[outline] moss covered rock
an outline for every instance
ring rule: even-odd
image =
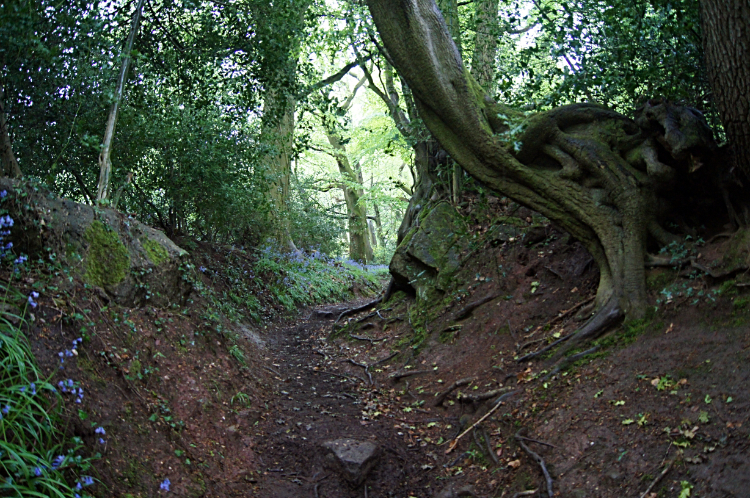
[[[190,284],[183,280],[179,269],[187,253],[159,231],[112,209],[97,208],[57,197],[40,186],[0,177],[0,190],[9,191],[4,206],[16,223],[12,230],[14,249],[35,258],[45,258],[54,253],[58,259],[66,259],[70,267],[78,272],[77,276],[90,285],[102,288],[111,299],[124,306],[135,307],[147,304],[163,306],[184,301],[191,290]]]
[[[408,285],[415,289],[420,300],[428,301],[438,296],[448,289],[451,278],[460,267],[462,253],[466,253],[468,249],[467,226],[462,216],[447,202],[441,202],[433,206],[427,206],[420,215],[419,225],[411,229],[396,250],[390,265],[391,274],[401,286]]]

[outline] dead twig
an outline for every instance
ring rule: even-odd
[[[334,323],[338,323],[343,317],[363,311],[367,310],[381,302],[382,298],[378,298],[363,305],[358,307],[348,309],[342,312],[335,321]]]
[[[591,302],[596,298],[594,296],[586,300],[585,300],[562,312],[545,323],[539,326],[530,334],[525,337],[530,337],[536,334],[537,332],[562,320],[578,309]]]
[[[449,446],[449,447],[445,452],[446,455],[453,451],[461,438],[490,416],[493,413],[501,406],[501,402],[506,398],[516,394],[517,391],[512,391],[501,396],[495,403],[492,409],[491,409],[483,416],[462,433],[455,438]]]
[[[550,267],[548,266],[544,266],[544,269],[548,270],[548,271],[562,280],[564,280],[564,277],[558,272],[554,270]]]
[[[262,368],[272,373],[278,377],[281,378],[283,378],[283,376],[277,371],[271,368],[266,366],[262,366]]]
[[[434,401],[434,406],[440,406],[447,396],[453,391],[459,387],[469,384],[476,378],[474,377],[467,377],[456,381],[447,387]]]
[[[675,460],[671,460],[658,477],[656,477],[640,497],[641,498],[645,498],[649,493],[661,480],[668,473],[672,466]]]
[[[393,382],[397,382],[403,378],[424,374],[433,372],[430,370],[416,370],[414,371],[410,371],[398,373],[390,374],[390,378]]]
[[[525,452],[534,460],[540,465],[546,480],[548,497],[553,498],[554,494],[552,486],[552,479],[546,466],[545,462],[542,457],[533,451],[523,442],[523,438],[519,437],[518,432],[516,435],[516,439],[519,444]]]

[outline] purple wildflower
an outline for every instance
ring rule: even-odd
[[[160,489],[162,490],[169,491],[170,487],[170,481],[167,477],[160,485]]]

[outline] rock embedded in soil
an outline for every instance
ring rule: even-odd
[[[379,446],[369,441],[360,441],[347,438],[331,440],[321,443],[326,453],[326,461],[349,482],[357,486],[363,483],[369,473],[377,463],[381,452]]]

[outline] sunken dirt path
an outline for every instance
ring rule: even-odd
[[[428,470],[437,468],[436,457],[414,431],[415,425],[443,421],[440,416],[418,408],[405,413],[394,406],[402,397],[385,373],[374,373],[372,386],[364,369],[349,362],[352,358],[360,358],[359,362],[373,364],[389,356],[388,349],[380,347],[369,352],[370,342],[333,341],[328,339],[335,317],[348,306],[329,306],[313,310],[308,318],[282,328],[268,339],[268,368],[273,371],[276,379],[274,398],[267,406],[268,417],[258,425],[256,451],[262,474],[252,495],[266,498],[307,497],[333,498],[376,497],[432,497],[441,485]],[[327,463],[322,443],[341,438],[375,442],[381,450],[378,462],[362,485],[356,486],[349,483]],[[395,362],[390,371],[401,365],[395,357],[389,362]],[[407,389],[403,397],[411,399]]]

